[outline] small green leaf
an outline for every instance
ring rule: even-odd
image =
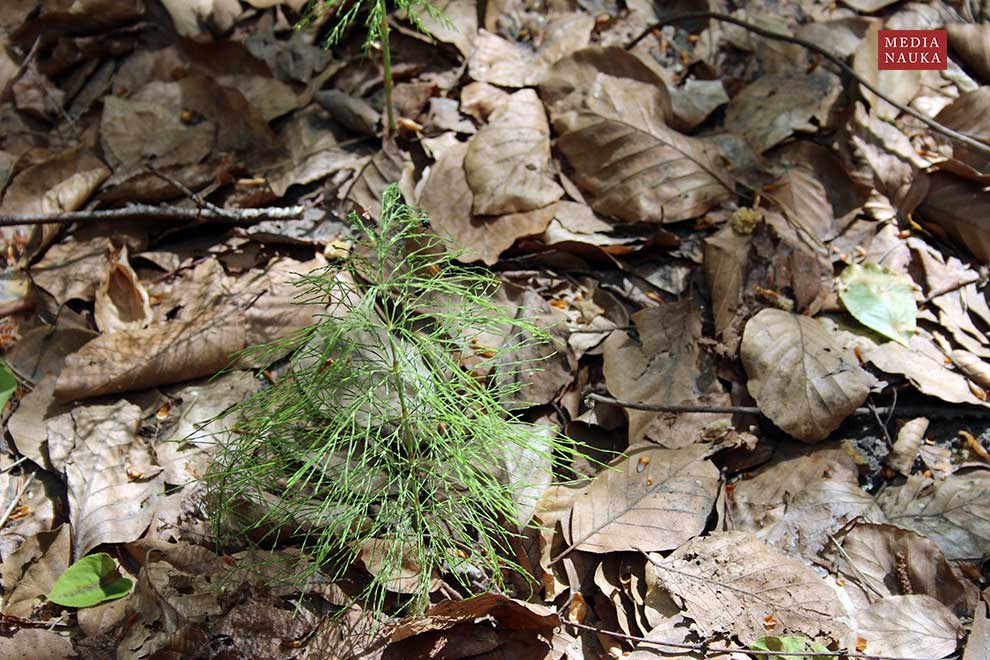
[[[827,653],[829,649],[817,642],[808,638],[797,636],[776,636],[774,637],[765,637],[748,644],[748,648],[755,650],[794,653],[796,655],[766,656],[756,656],[762,660],[810,660],[814,660],[814,656],[810,657],[801,654],[806,652]]]
[[[0,360],[0,411],[1,411],[17,389],[18,385],[17,379],[3,360]]]
[[[107,553],[97,553],[80,559],[70,566],[66,570],[58,579],[47,597],[51,601],[63,606],[79,608],[89,607],[125,596],[129,593],[133,584],[131,580],[120,575],[112,558]]]
[[[917,307],[912,291],[912,281],[906,276],[896,274],[876,264],[853,264],[845,269],[839,277],[837,287],[838,294],[844,305],[853,317],[867,327],[905,346],[909,346],[910,340],[916,328]]]

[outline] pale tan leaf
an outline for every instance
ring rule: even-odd
[[[823,440],[854,410],[864,402],[874,381],[873,377],[859,366],[855,356],[841,347],[817,320],[773,309],[765,309],[750,320],[745,327],[740,354],[749,379],[748,390],[757,402],[762,412],[783,430],[799,440],[811,443]]]
[[[470,141],[464,161],[464,165],[467,181],[473,192],[473,212],[478,215],[498,215],[528,211],[544,207],[562,198],[564,191],[553,179],[550,163],[550,140],[549,127],[543,106],[533,89],[525,89],[515,93],[490,117],[490,123],[482,128]]]
[[[146,328],[152,320],[152,314],[148,292],[140,281],[129,263],[127,247],[125,246],[111,256],[109,267],[95,295],[94,318],[99,329],[105,333],[123,330]]]
[[[990,365],[968,351],[956,349],[950,353],[950,358],[955,366],[974,383],[985,390],[990,390]]]
[[[875,603],[860,615],[856,634],[868,641],[864,650],[866,654],[936,658],[942,658],[954,652],[963,633],[959,620],[947,607],[930,596],[918,595],[889,596]]]
[[[507,92],[487,83],[472,82],[462,88],[460,96],[460,111],[482,122],[487,121],[490,116],[506,102],[510,96]]]
[[[714,110],[728,102],[729,98],[725,91],[721,80],[700,80],[693,77],[684,82],[683,87],[674,87],[670,89],[673,113],[677,120],[676,127],[681,130],[690,130],[695,128],[705,120]]]
[[[69,518],[73,533],[73,556],[79,558],[101,543],[123,543],[132,541],[141,536],[153,518],[156,499],[164,490],[164,481],[157,466],[153,464],[150,451],[137,434],[142,417],[140,408],[122,400],[113,406],[84,406],[71,411],[72,436],[64,466],[68,492]]]
[[[74,211],[82,207],[91,195],[110,174],[110,170],[105,167],[100,167],[79,172],[60,182],[47,191],[42,202],[42,209],[44,213],[58,213]]]
[[[569,534],[570,548],[596,553],[637,550],[652,551],[670,550],[703,531],[718,492],[719,472],[698,447],[677,450],[647,448],[634,450],[602,471],[583,492],[576,496],[570,517]]]
[[[51,212],[51,207],[46,207],[46,195],[52,190],[62,185],[68,186],[70,190],[83,189],[85,183],[90,182],[89,174],[85,174],[79,179],[74,178],[79,174],[104,171],[105,166],[100,159],[79,149],[71,149],[53,156],[20,171],[10,183],[5,192],[0,212],[7,214],[27,214]],[[68,181],[75,182],[68,185]]]
[[[962,476],[954,475],[943,481],[933,482],[914,475],[902,486],[889,488],[880,495],[879,504],[893,524],[915,531],[937,543],[948,560],[976,559],[982,556],[990,545],[990,475],[982,471]],[[921,490],[930,486],[930,490]]]
[[[890,453],[885,460],[886,464],[904,476],[910,476],[915,461],[918,456],[918,450],[922,443],[929,424],[928,418],[920,417],[908,421],[899,429],[896,440]]]
[[[664,107],[670,100],[655,87],[635,80],[600,74],[596,76],[594,84],[580,96],[580,109],[573,109],[570,101],[560,104],[569,108],[553,115],[553,125],[559,136],[558,145],[574,172],[574,181],[589,195],[591,207],[599,213],[632,222],[668,223],[695,217],[730,198],[733,184],[716,151],[708,143],[679,134],[663,123]]]
[[[438,41],[454,45],[465,59],[470,58],[473,52],[476,35],[478,31],[478,8],[475,0],[443,0],[435,3],[435,7],[441,11],[450,20],[439,20],[425,12],[421,12],[419,16],[428,34]]]
[[[296,109],[300,104],[300,97],[293,88],[285,82],[268,76],[251,74],[231,74],[216,77],[216,81],[223,86],[237,89],[253,107],[257,109],[260,115],[266,122],[270,122]]]
[[[25,658],[70,658],[76,655],[72,642],[69,638],[52,631],[44,629],[23,628],[18,630],[9,637],[0,638],[0,657],[15,659]]]
[[[433,592],[440,588],[442,582],[439,575],[423,576],[421,565],[417,562],[416,548],[409,544],[404,544],[393,539],[368,539],[358,548],[360,560],[372,576],[383,575],[382,585],[390,591],[403,594],[421,593],[422,587],[420,583],[424,581],[428,583],[428,591]]]
[[[814,638],[821,634],[833,635],[842,628],[837,619],[843,611],[834,592],[814,570],[777,552],[750,535],[740,532],[720,532],[690,541],[665,559],[651,554],[658,585],[668,591],[705,639],[718,634],[731,634],[743,639],[757,639],[766,635],[765,621],[771,617],[779,625],[773,630],[779,634],[798,634]]]
[[[980,601],[976,607],[976,611],[963,656],[963,660],[984,660],[990,656],[990,616],[988,616],[988,606],[986,602]]]
[[[609,392],[618,399],[653,404],[677,404],[691,400],[703,393],[698,383],[700,372],[698,361],[700,353],[698,343],[701,333],[701,317],[699,311],[689,300],[643,309],[632,316],[640,336],[638,340],[626,332],[616,331],[605,341],[604,359],[604,375]],[[629,440],[632,444],[642,438],[650,424],[661,413],[629,409]]]
[[[109,266],[109,256],[112,245],[109,239],[104,237],[98,237],[83,241],[63,241],[48,249],[44,257],[30,268],[30,273],[36,285],[50,293],[60,305],[74,299],[93,300],[97,288]]]

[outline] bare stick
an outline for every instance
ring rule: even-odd
[[[133,204],[117,209],[86,211],[79,211],[50,214],[0,215],[0,227],[54,224],[68,224],[78,222],[94,222],[106,220],[133,219],[162,219],[201,222],[214,222],[240,225],[272,220],[293,220],[302,218],[304,210],[302,206],[253,208],[239,209],[164,207],[139,204]]]
[[[817,44],[800,38],[771,31],[726,14],[715,12],[698,12],[665,18],[652,24],[625,46],[626,50],[630,50],[652,32],[669,24],[695,19],[710,19],[734,24],[765,38],[791,43],[801,46],[823,57],[838,67],[845,73],[857,81],[860,85],[899,110],[923,122],[933,130],[960,142],[984,154],[990,155],[990,145],[968,135],[949,128],[914,109],[890,98],[860,76],[840,58]]]
[[[591,392],[586,398],[593,401],[612,404],[631,409],[656,412],[677,413],[742,414],[763,415],[762,411],[757,406],[726,406],[698,404],[694,405],[677,405],[651,404],[621,400]],[[941,419],[954,418],[983,418],[990,417],[990,410],[952,407],[898,406],[867,408],[866,407],[856,408],[850,415],[855,416],[888,415],[895,417],[916,417],[921,416]]]

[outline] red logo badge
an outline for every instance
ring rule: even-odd
[[[943,30],[878,30],[878,70],[947,70],[947,31]]]

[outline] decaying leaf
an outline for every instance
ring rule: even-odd
[[[963,246],[983,263],[990,263],[990,232],[987,227],[990,216],[990,198],[980,185],[948,173],[938,173],[930,176],[930,186],[919,210],[923,218],[934,222],[953,239]]]
[[[125,246],[111,256],[108,270],[95,294],[94,317],[98,328],[105,333],[121,330],[145,328],[151,322],[152,314],[148,293],[129,263],[127,247]]]
[[[848,415],[865,401],[874,379],[858,365],[854,356],[840,347],[820,322],[810,318],[772,309],[764,309],[746,324],[741,347],[741,359],[749,377],[748,389],[764,413],[782,429],[802,442],[817,442],[827,437]]]
[[[676,450],[652,448],[635,450],[606,468],[575,498],[569,521],[569,547],[596,553],[637,550],[662,551],[673,549],[702,531],[717,496],[719,484],[719,472],[697,447]]]
[[[758,639],[765,636],[767,616],[778,622],[780,634],[798,634],[814,638],[820,635],[835,636],[842,628],[838,621],[842,608],[833,590],[810,568],[777,552],[750,535],[740,532],[720,532],[687,542],[666,559],[651,554],[648,568],[657,584],[668,592],[694,622],[699,633],[706,638],[718,634],[732,634],[744,639]]]
[[[919,450],[929,425],[929,420],[923,417],[919,417],[908,421],[899,429],[896,440],[885,462],[889,466],[905,476],[910,475]]]
[[[60,525],[57,529],[41,532],[27,539],[16,552],[4,557],[4,561],[0,566],[5,592],[3,614],[26,618],[35,617],[35,611],[41,604],[41,598],[48,593],[59,577],[70,564],[71,552],[71,537],[69,525]]]

